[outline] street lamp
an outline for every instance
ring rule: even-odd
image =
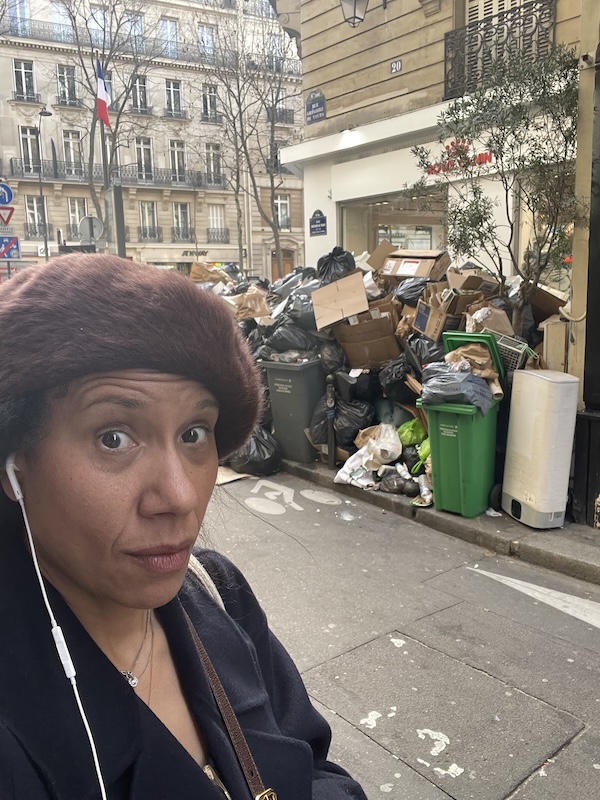
[[[369,0],[340,0],[341,6],[345,21],[352,27],[356,27],[364,20],[367,10]]]
[[[52,112],[48,111],[44,106],[39,112],[39,122],[36,129],[38,156],[39,161],[38,176],[39,194],[41,210],[42,231],[43,235],[45,260],[49,261],[48,229],[46,211],[44,199],[42,177],[43,166],[41,142],[41,126],[42,118],[52,116]]]

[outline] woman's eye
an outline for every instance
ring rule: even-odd
[[[106,448],[112,450],[121,450],[132,445],[132,440],[128,435],[121,431],[108,431],[101,435],[100,440],[101,444]]]
[[[187,444],[195,444],[199,443],[204,442],[207,436],[207,432],[206,429],[200,426],[195,426],[185,431],[182,435],[182,441]]]

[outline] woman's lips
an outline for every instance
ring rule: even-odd
[[[148,570],[155,573],[165,573],[179,571],[187,565],[191,549],[187,546],[179,550],[166,552],[162,551],[151,553],[133,553],[132,556],[144,567]]]

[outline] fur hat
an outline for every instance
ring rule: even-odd
[[[260,411],[261,389],[257,370],[231,312],[220,298],[196,288],[190,280],[179,274],[109,255],[73,254],[50,259],[47,263],[24,270],[0,286],[0,405],[14,397],[52,388],[94,373],[140,368],[178,375],[198,381],[215,396],[221,408],[215,434],[219,454],[221,458],[238,449],[250,436]]]

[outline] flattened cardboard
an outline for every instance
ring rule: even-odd
[[[394,252],[395,248],[388,240],[383,240],[375,249],[371,254],[367,260],[368,265],[375,270],[380,270],[382,267],[387,257],[390,253]]]
[[[359,322],[355,325],[349,325],[344,323],[337,325],[334,329],[334,335],[339,344],[361,342],[379,339],[394,334],[395,329],[390,316],[383,316],[378,318],[370,318]]]
[[[368,310],[369,304],[363,281],[363,275],[360,269],[341,279],[314,291],[312,298],[317,330],[321,330],[354,315]]]
[[[356,368],[379,369],[387,362],[397,357],[401,351],[397,339],[393,334],[379,339],[360,342],[360,341],[340,343],[349,364],[352,368]]]
[[[419,299],[412,327],[433,341],[438,341],[441,335],[444,330],[457,330],[461,327],[464,318],[462,314],[456,315],[450,315],[437,308]]]
[[[451,288],[463,290],[481,290],[486,297],[491,297],[498,293],[500,284],[491,274],[480,274],[469,271],[459,271],[452,269],[448,269],[446,276],[446,280]]]
[[[429,277],[435,280],[442,279],[451,261],[448,251],[432,250],[395,250],[387,255],[381,268],[381,273],[387,277],[403,278],[416,277]]]

